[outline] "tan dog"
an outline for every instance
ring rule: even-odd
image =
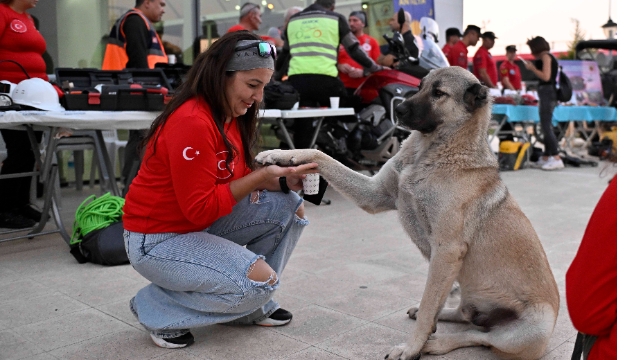
[[[457,66],[433,71],[422,80],[419,92],[396,108],[401,125],[412,130],[398,154],[388,161],[375,176],[369,177],[351,170],[316,149],[263,151],[255,158],[258,163],[288,165],[317,162],[320,172],[336,190],[370,213],[396,209],[405,230],[430,264],[428,278],[419,309],[409,309],[409,316],[417,319],[417,326],[407,343],[393,347],[386,359],[418,359],[421,353],[444,354],[460,347],[487,346],[502,358],[537,359],[543,355],[555,325],[559,304],[558,290],[543,249],[534,229],[501,180],[496,159],[487,142],[487,134],[491,111],[491,101],[486,90],[471,73]],[[467,322],[470,328],[459,333],[435,334],[437,320]],[[461,289],[461,305],[454,309],[442,308],[456,279]]]

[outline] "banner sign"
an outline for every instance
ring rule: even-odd
[[[394,11],[397,12],[401,8],[403,8],[405,12],[409,12],[412,18],[412,22],[419,22],[422,17],[428,17],[435,20],[434,0],[393,0],[394,6]]]
[[[568,76],[571,81],[573,91],[573,95],[569,103],[576,105],[585,105],[596,106],[605,105],[606,101],[603,97],[603,92],[600,74],[597,62],[589,60],[558,60],[558,64],[562,67],[562,71]]]

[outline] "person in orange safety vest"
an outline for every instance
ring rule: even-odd
[[[153,26],[153,23],[159,22],[164,12],[165,0],[136,0],[136,7],[128,11],[116,21],[111,30],[102,65],[102,70],[121,70],[125,68],[154,68],[156,63],[167,63],[168,59],[160,37]]]

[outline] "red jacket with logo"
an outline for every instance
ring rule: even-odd
[[[0,60],[14,60],[23,66],[30,77],[37,77],[42,79],[48,81],[45,62],[42,55],[46,50],[46,44],[44,38],[36,28],[32,17],[27,13],[18,13],[5,4],[0,2]],[[28,78],[17,64],[9,62],[4,62],[0,64],[0,80],[7,80],[16,84]]]
[[[154,137],[147,146],[139,173],[134,179],[126,196],[123,220],[125,230],[143,233],[162,233],[167,232],[184,233],[203,230],[219,218],[230,213],[236,203],[229,186],[230,181],[240,178],[252,171],[245,165],[241,136],[235,119],[224,126],[224,132],[237,151],[230,168],[233,174],[225,168],[228,151],[215,124],[207,104],[202,100],[192,99],[186,102],[170,115],[164,126]]]

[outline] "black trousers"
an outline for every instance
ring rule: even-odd
[[[544,144],[545,148],[544,153],[545,156],[555,156],[559,154],[558,146],[558,142],[553,129],[552,119],[554,110],[557,104],[555,85],[542,85],[538,87],[540,124],[541,126],[544,138]]]
[[[291,84],[298,92],[300,96],[299,107],[309,107],[330,106],[330,97],[342,97],[346,96],[346,91],[344,85],[338,78],[324,75],[310,74],[291,75],[288,80]],[[292,128],[294,132],[293,144],[297,148],[308,148],[313,137],[313,121],[309,119],[305,120],[294,121]]]
[[[35,161],[35,157],[26,131],[2,129],[0,132],[6,145],[7,151],[7,158],[3,161],[3,165],[0,174],[4,175],[25,172],[30,172],[34,170]],[[30,193],[31,177],[20,177],[0,180],[0,212],[5,212],[26,205],[30,203]],[[35,132],[37,142],[40,142],[42,138],[42,131]]]

